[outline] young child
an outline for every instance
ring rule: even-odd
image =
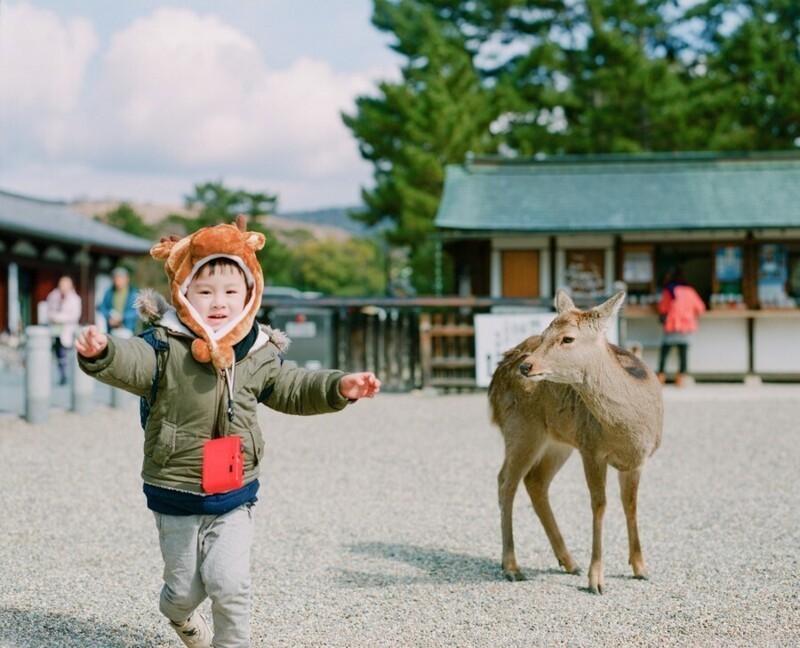
[[[150,251],[155,258],[165,258],[172,291],[173,310],[151,290],[140,297],[140,307],[154,322],[155,345],[139,337],[126,340],[104,335],[95,326],[82,330],[75,342],[82,370],[99,380],[148,399],[151,409],[145,425],[143,478],[148,507],[154,512],[165,569],[159,607],[186,646],[198,648],[212,646],[210,627],[196,609],[207,596],[211,599],[214,630],[213,645],[217,648],[242,648],[250,645],[250,551],[253,534],[253,508],[259,486],[258,476],[265,445],[255,412],[259,402],[281,412],[304,415],[338,411],[357,399],[376,395],[381,383],[371,372],[347,374],[337,371],[307,371],[282,360],[281,351],[287,341],[280,333],[254,323],[263,288],[263,277],[254,253],[264,245],[262,234],[244,231],[243,218],[236,225],[209,226],[184,239],[163,240]],[[204,490],[204,447],[212,438],[238,436],[243,450],[241,485],[222,492]],[[157,374],[155,396],[150,393]]]

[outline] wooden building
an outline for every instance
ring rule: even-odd
[[[655,364],[661,329],[654,310],[663,277],[670,268],[680,267],[709,307],[690,355],[690,371],[699,377],[729,378],[751,375],[773,378],[800,378],[800,170],[800,152],[773,152],[741,154],[707,153],[573,156],[526,159],[472,158],[463,165],[447,167],[443,199],[435,223],[443,245],[455,259],[460,294],[551,299],[560,287],[579,299],[595,300],[625,286],[630,294],[620,327],[623,343],[642,343],[648,363]]]
[[[71,276],[83,301],[83,322],[94,322],[97,280],[108,273],[123,257],[148,254],[152,242],[132,235],[83,216],[71,210],[66,203],[35,199],[0,191],[0,331],[18,334],[28,325],[38,323],[37,304],[44,300],[63,274]]]

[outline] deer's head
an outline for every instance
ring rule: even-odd
[[[625,293],[619,292],[604,303],[587,311],[580,311],[565,291],[559,290],[555,300],[557,316],[541,335],[541,341],[537,348],[523,359],[519,366],[520,373],[525,377],[534,381],[548,380],[554,382],[572,384],[582,384],[587,370],[593,363],[602,362],[608,357],[607,344],[605,333],[624,301]]]

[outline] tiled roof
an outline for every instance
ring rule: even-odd
[[[42,238],[64,243],[87,244],[92,248],[124,253],[147,253],[154,242],[127,233],[89,218],[85,217],[70,209],[66,203],[34,199],[0,191],[0,232],[11,232],[19,235]]]
[[[800,152],[753,154],[666,154],[545,157],[531,160],[473,159],[466,164],[447,166],[443,198],[435,222],[436,227],[461,230],[520,232],[618,232],[633,231],[800,227]]]

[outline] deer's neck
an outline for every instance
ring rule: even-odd
[[[643,417],[649,419],[649,414],[646,413],[649,389],[648,380],[631,377],[613,358],[612,354],[608,353],[608,360],[587,365],[583,383],[574,386],[588,409],[603,426],[623,430],[631,430],[640,427],[644,421]]]

